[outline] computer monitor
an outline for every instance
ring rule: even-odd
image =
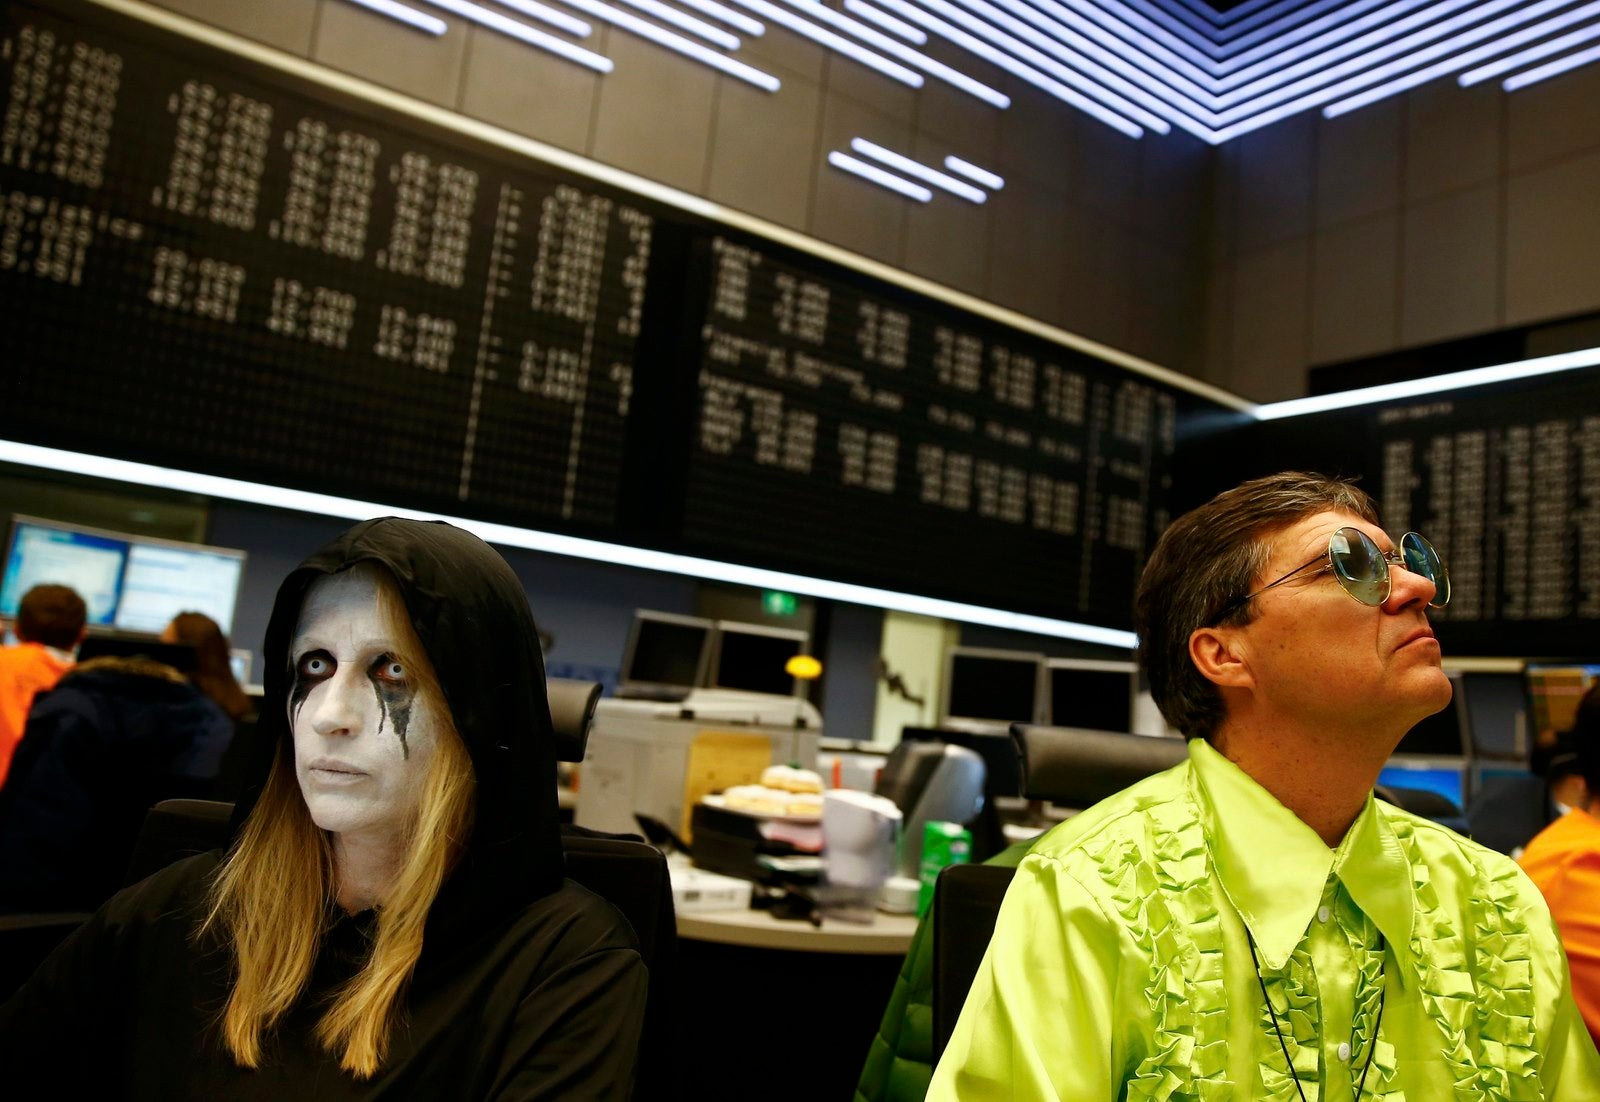
[[[20,515],[13,517],[3,579],[0,583],[0,618],[15,619],[22,596],[37,584],[58,584],[70,586],[85,599],[89,625],[111,626],[116,612],[124,569],[130,550],[129,538],[115,534]]]
[[[1464,810],[1470,795],[1468,781],[1469,765],[1462,759],[1433,761],[1422,759],[1404,761],[1393,759],[1380,772],[1377,784],[1387,787],[1422,789],[1447,797],[1457,808]]]
[[[1039,721],[1041,711],[1043,655],[1036,653],[982,648],[954,647],[947,654],[940,724],[963,723],[986,725]]]
[[[778,628],[728,621],[716,621],[708,687],[718,689],[788,696],[796,694],[796,680],[785,670],[789,660],[805,652],[809,645],[809,634],[803,630]]]
[[[1137,681],[1137,668],[1133,663],[1105,660],[1054,658],[1046,662],[1047,685],[1049,694],[1046,708],[1049,725],[1119,732],[1132,732],[1134,728],[1133,704]]]
[[[132,540],[114,624],[117,629],[128,632],[159,633],[174,617],[183,612],[200,612],[216,622],[225,635],[231,635],[237,597],[247,554],[243,551],[150,539],[141,537]]]
[[[1545,734],[1570,730],[1575,723],[1577,707],[1583,696],[1600,676],[1600,664],[1574,663],[1531,664],[1525,667],[1524,675],[1526,688],[1530,735],[1536,739]]]
[[[1463,673],[1459,686],[1464,695],[1475,758],[1489,758],[1526,763],[1528,758],[1528,718],[1523,674],[1519,672],[1479,671],[1470,670]]]
[[[644,695],[665,691],[687,691],[704,684],[714,623],[708,619],[647,610],[636,610],[623,657],[618,689],[620,695]]]

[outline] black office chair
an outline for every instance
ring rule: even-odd
[[[1142,779],[1176,765],[1188,757],[1185,740],[1083,729],[1014,724],[1010,730],[1020,759],[1022,795],[1031,800],[1043,800],[1065,807],[1084,809]],[[956,865],[941,872],[934,895],[933,1055],[936,1062],[950,1037],[992,934],[1001,900],[1013,876],[1014,869],[979,865]]]
[[[1374,795],[1385,802],[1428,819],[1466,836],[1470,836],[1470,825],[1462,809],[1446,796],[1431,790],[1396,786],[1379,785],[1374,787]]]
[[[549,678],[547,682],[547,698],[556,740],[556,759],[563,762],[581,762],[585,756],[587,740],[596,708],[602,692],[601,683],[561,678]]]

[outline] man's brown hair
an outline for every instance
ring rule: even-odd
[[[71,650],[80,641],[87,618],[86,604],[80,595],[67,585],[45,584],[31,587],[20,600],[15,630],[20,641],[39,643],[61,650]]]
[[[1216,686],[1198,672],[1189,654],[1189,637],[1199,628],[1250,622],[1254,601],[1235,604],[1253,588],[1272,554],[1271,538],[1304,518],[1325,511],[1346,511],[1377,525],[1377,509],[1369,495],[1349,481],[1298,471],[1288,471],[1242,483],[1178,518],[1162,534],[1144,568],[1135,596],[1134,619],[1139,641],[1139,660],[1147,675],[1155,702],[1168,722],[1189,738],[1210,738],[1224,718],[1224,704]]]

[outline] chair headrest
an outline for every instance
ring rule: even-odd
[[[580,762],[584,759],[589,731],[602,690],[601,683],[561,678],[549,678],[547,682],[548,701],[556,743],[556,757],[558,761]]]
[[[1183,739],[1073,728],[1014,724],[1011,729],[1022,766],[1022,795],[1029,799],[1044,800],[1066,807],[1084,809],[1138,781],[1182,762],[1187,756],[1187,744]]]

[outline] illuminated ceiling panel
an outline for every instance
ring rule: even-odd
[[[926,74],[1004,111],[1010,99],[993,86],[1007,72],[1132,138],[1180,129],[1214,145],[1312,109],[1332,118],[1430,81],[1453,77],[1465,86],[1493,78],[1508,92],[1600,59],[1600,0],[1244,0],[1219,11],[1198,0],[764,0],[619,0],[642,14],[627,13],[599,0],[509,0],[480,4],[464,0],[415,0],[604,73],[611,61],[564,38],[587,38],[589,25],[564,8],[606,22],[771,93],[781,93],[779,79],[736,58],[744,40],[702,19],[720,20],[751,39],[773,22],[913,88],[922,88]],[[442,34],[444,20],[397,0],[347,0],[427,34]],[[543,22],[553,30],[535,29],[505,12]]]

